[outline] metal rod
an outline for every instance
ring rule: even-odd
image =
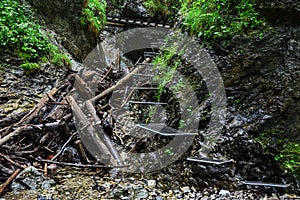
[[[159,88],[155,87],[133,87],[130,89],[137,90],[156,90]]]
[[[158,131],[154,129],[149,128],[142,124],[137,124],[137,127],[144,129],[157,134],[164,136],[194,136],[198,134],[196,133],[189,133],[179,132],[179,131],[175,129],[173,130],[177,132],[171,133],[167,133]],[[167,127],[170,128],[172,127]]]
[[[215,160],[199,159],[191,158],[187,158],[188,161],[190,161],[204,163],[211,164],[222,165],[227,163],[231,163],[232,161],[233,160],[223,161],[219,160]]]
[[[138,104],[153,105],[167,105],[167,103],[157,102],[149,102],[135,101],[128,101],[129,105],[130,103],[133,104]]]
[[[251,181],[243,181],[240,183],[247,185],[254,186],[258,186],[271,187],[286,188],[290,187],[290,184],[284,184],[268,183],[259,182]]]

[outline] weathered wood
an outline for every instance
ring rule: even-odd
[[[140,66],[140,68],[135,68],[132,72],[128,74],[120,80],[113,86],[105,90],[101,93],[94,97],[88,100],[89,102],[93,104],[99,99],[100,99],[114,91],[115,89],[122,85],[127,81],[136,73],[140,70],[141,70],[146,66]],[[151,61],[151,59],[150,58],[146,58],[144,62],[147,63]]]
[[[75,147],[77,150],[79,154],[81,162],[85,164],[85,163],[89,163],[90,162],[87,156],[83,145],[81,141],[79,140],[78,140],[74,142],[75,146]]]
[[[74,86],[75,89],[76,87],[77,92],[83,95],[86,95],[88,97],[94,96],[94,92],[89,88],[87,83],[79,76],[76,74],[75,76],[74,74],[75,79]]]
[[[52,96],[56,94],[57,90],[57,88],[53,88],[50,92],[48,92],[46,96],[44,96],[36,106],[18,122],[8,127],[6,127],[0,130],[0,133],[7,133],[15,126],[17,126],[23,123],[26,124],[28,124],[34,117],[38,116],[39,111],[46,105],[49,100],[48,94]],[[17,136],[15,135],[21,132],[14,131],[14,133],[10,133],[9,135],[11,136],[7,137],[5,136],[3,139],[5,138],[4,143],[1,138],[0,142],[0,146],[14,136]]]
[[[56,89],[58,88],[54,88],[49,92],[48,92],[46,96],[42,98],[38,104],[25,116],[16,124],[13,126],[16,126],[22,123],[28,124],[33,118],[37,116],[40,110],[46,105],[49,100],[49,96],[54,96],[58,90]]]
[[[119,165],[123,165],[123,162],[120,155],[119,154],[115,149],[108,135],[103,132],[102,136],[101,138],[108,148]],[[86,107],[89,112],[92,116],[96,125],[100,123],[98,122],[102,122],[101,121],[96,113],[94,106],[88,101],[85,104]],[[98,127],[101,128],[103,127]]]
[[[22,127],[20,127],[15,130],[7,135],[0,139],[0,147],[5,143],[11,139],[15,136],[19,135],[22,131],[26,129],[26,127],[24,126]]]
[[[21,171],[20,169],[17,169],[5,182],[1,185],[0,190],[0,197],[4,192],[5,190],[11,183],[15,178]]]
[[[28,167],[24,165],[20,165],[19,163],[17,163],[9,158],[9,157],[1,153],[0,152],[0,156],[13,165],[19,168],[25,169],[26,168]]]
[[[29,113],[29,111],[25,111],[25,112],[15,114],[15,115],[9,117],[3,118],[0,120],[0,127],[10,126],[11,125],[14,123],[16,123],[22,118]]]
[[[91,122],[89,122],[86,116],[81,109],[72,96],[67,97],[68,101],[72,107],[73,112],[75,117],[82,125],[82,129],[86,129],[85,130],[81,132],[81,139],[94,140],[96,140],[98,151],[103,153],[104,154],[108,154],[112,155],[112,154],[105,144],[101,139],[92,125]],[[118,165],[118,163],[114,158],[114,156],[111,156],[113,165]],[[77,130],[80,131],[82,130]]]

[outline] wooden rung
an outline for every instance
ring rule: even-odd
[[[215,160],[204,158],[201,159],[200,157],[200,159],[196,158],[187,158],[188,161],[198,162],[201,163],[212,164],[221,165],[229,163],[233,162],[231,161],[233,160],[228,160],[224,161],[220,160]]]
[[[284,184],[268,183],[259,182],[251,181],[242,181],[241,183],[245,185],[254,186],[270,187],[285,188],[291,187],[290,186],[290,184]]]

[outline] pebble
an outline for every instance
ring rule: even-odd
[[[183,194],[188,193],[191,191],[189,187],[187,186],[181,188],[182,193],[185,193]]]
[[[154,188],[156,185],[156,181],[154,180],[148,180],[147,182],[147,186],[150,188]]]
[[[231,193],[227,190],[222,190],[224,189],[220,190],[219,195],[222,196],[229,196],[230,194]]]

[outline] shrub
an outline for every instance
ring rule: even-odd
[[[296,175],[300,181],[300,144],[284,137],[283,132],[284,131],[272,128],[268,128],[258,136],[257,141],[259,141],[262,145],[266,152],[270,152],[268,151],[274,152],[275,149],[276,154],[277,154],[274,159],[280,164],[282,168]]]
[[[104,26],[106,22],[106,5],[107,5],[105,0],[86,0],[85,3],[84,8],[82,11],[81,23],[86,26],[87,26],[97,37]]]
[[[35,21],[32,12],[23,5],[21,5],[18,1],[14,0],[1,0],[0,3],[0,47],[4,48],[16,54],[26,62],[20,66],[27,71],[34,71],[39,69],[39,65],[34,62],[46,62],[52,59],[53,63],[60,66],[63,66],[62,63],[66,64],[67,67],[69,67],[71,62],[66,55],[60,53],[57,47],[53,45],[49,42],[47,37],[40,31],[40,27]]]
[[[33,63],[27,62],[25,63],[20,65],[20,67],[24,69],[27,74],[30,74],[40,69],[40,65],[37,63]]]
[[[193,34],[198,36],[204,41],[215,39],[224,39],[229,38],[237,34],[258,28],[264,25],[263,20],[259,19],[259,14],[255,10],[255,0],[243,0],[239,1],[225,0],[199,0],[193,1],[185,0],[181,0],[182,6],[180,10],[181,14],[184,19],[183,23],[186,28]]]
[[[54,55],[51,61],[54,65],[61,67],[65,66],[66,67],[70,68],[71,66],[71,60],[68,58],[66,54],[57,53],[55,54]]]
[[[17,54],[22,58],[28,61],[32,61],[38,59],[39,57],[48,53],[50,49],[48,40],[40,31],[40,26],[35,23],[33,17],[32,13],[24,6],[19,4],[18,1],[12,0],[1,0],[0,3],[0,46],[5,48]]]
[[[151,12],[151,16],[154,17],[160,16],[161,17],[166,19],[167,18],[172,20],[176,15],[180,7],[180,1],[176,0],[146,0],[143,4],[147,10]]]

